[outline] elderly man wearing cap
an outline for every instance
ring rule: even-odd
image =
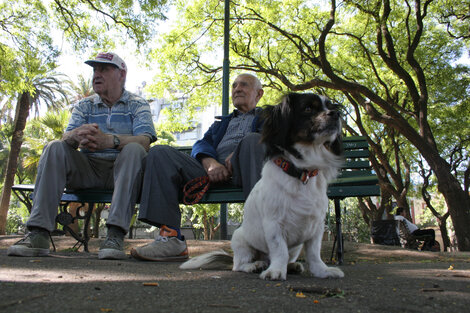
[[[157,140],[149,105],[144,99],[126,91],[124,87],[127,71],[125,62],[115,52],[98,53],[95,59],[86,61],[93,69],[93,88],[96,94],[81,100],[74,106],[71,118],[62,139],[50,142],[45,147],[39,163],[35,187],[33,206],[27,225],[29,232],[22,240],[9,247],[7,254],[19,256],[45,256],[49,254],[50,240],[50,233],[55,227],[55,219],[60,198],[65,187],[73,189],[94,188],[114,189],[112,200],[107,221],[108,232],[106,240],[101,244],[98,256],[101,259],[125,259],[126,255],[123,250],[124,235],[127,233],[142,179],[143,163],[151,142]]]

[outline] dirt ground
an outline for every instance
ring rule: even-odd
[[[57,251],[49,257],[41,258],[6,257],[6,248],[19,238],[15,236],[0,236],[0,312],[236,312],[434,312],[445,313],[468,312],[470,305],[470,252],[445,253],[412,251],[396,247],[345,242],[344,264],[341,268],[345,274],[344,279],[316,279],[305,274],[288,276],[287,281],[263,281],[255,274],[236,273],[227,270],[185,271],[178,269],[178,263],[162,263],[142,262],[132,259],[117,261],[97,259],[99,239],[91,239],[89,253],[71,251],[73,240],[67,237],[55,237]],[[215,249],[229,248],[229,241],[187,241],[191,256]],[[325,261],[330,260],[332,242],[325,242],[321,253]],[[144,244],[150,240],[126,240],[127,249]]]

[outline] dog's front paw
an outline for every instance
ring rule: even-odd
[[[264,280],[286,280],[286,271],[284,270],[269,268],[268,269],[264,271],[260,274],[260,278]]]
[[[343,278],[344,274],[342,270],[338,268],[334,267],[321,266],[323,267],[318,267],[314,269],[310,268],[310,272],[314,277],[323,278]]]
[[[295,263],[289,263],[287,267],[287,273],[290,274],[299,274],[303,272],[304,272],[304,268],[302,264],[298,262],[293,262]]]
[[[250,263],[246,263],[241,265],[237,268],[235,270],[235,268],[232,270],[236,271],[240,271],[248,273],[259,273],[265,269],[267,268],[268,264],[264,261],[255,261],[257,262]]]

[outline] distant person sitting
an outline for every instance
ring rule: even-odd
[[[409,221],[405,216],[405,209],[402,207],[397,207],[396,212],[396,216],[395,214],[394,219],[399,221],[403,221],[408,229],[412,235],[417,236],[426,236],[427,238],[424,242],[424,244],[422,250],[432,250],[435,244],[435,231],[432,229],[420,229],[414,224]],[[399,229],[397,229],[397,233],[399,234]]]

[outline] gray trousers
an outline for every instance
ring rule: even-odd
[[[147,153],[142,145],[135,143],[126,144],[115,160],[108,160],[90,157],[72,148],[63,141],[55,140],[46,145],[40,158],[36,180],[31,215],[27,223],[27,227],[40,227],[52,231],[55,227],[55,221],[61,196],[65,187],[72,189],[96,188],[103,189],[114,189],[107,225],[119,226],[127,233],[141,185],[144,162]]]
[[[180,227],[181,221],[181,215],[179,203],[183,196],[183,187],[190,180],[207,174],[200,162],[188,155],[168,146],[153,146],[147,156],[139,210],[139,220],[158,227],[165,225],[173,227]],[[260,142],[260,133],[249,133],[237,146],[231,160],[233,171],[232,183],[242,187],[246,198],[249,193],[261,176],[261,170],[264,162],[265,148]]]

